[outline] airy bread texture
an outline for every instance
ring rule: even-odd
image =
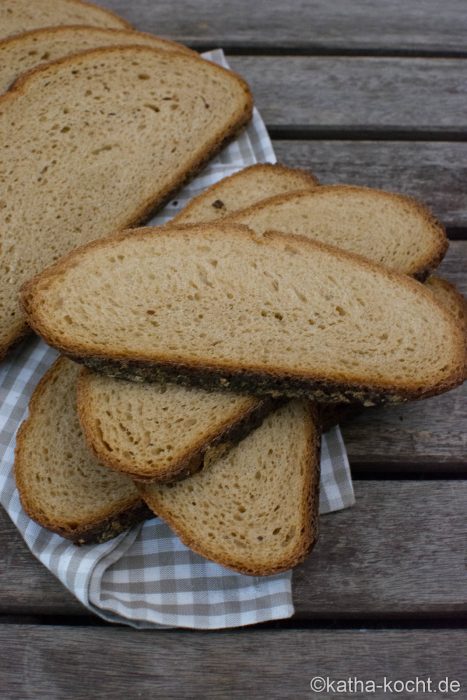
[[[37,28],[61,25],[86,25],[110,28],[131,28],[130,24],[109,10],[82,0],[0,0],[0,38],[6,37]]]
[[[87,241],[108,235],[144,218],[167,198],[250,119],[252,108],[251,96],[245,82],[235,74],[198,57],[140,46],[99,49],[79,54],[45,66],[28,74],[0,99],[0,131],[3,137],[0,144],[0,233],[2,246],[0,256],[0,355],[27,330],[18,301],[18,292],[23,282],[71,249]]]
[[[21,425],[17,438],[15,465],[15,476],[23,508],[30,517],[44,527],[78,544],[93,542],[102,542],[115,536],[133,524],[146,518],[149,514],[130,479],[122,475],[116,474],[98,464],[87,449],[81,431],[76,411],[75,389],[79,366],[64,358],[60,358],[44,376],[32,396],[29,408],[29,418]]]
[[[100,462],[112,468],[126,473],[136,480],[171,481],[188,476],[221,455],[260,424],[263,418],[273,407],[273,402],[231,393],[210,392],[171,385],[141,384],[114,380],[108,377],[84,370],[78,382],[78,413],[88,444]]]
[[[198,55],[185,46],[147,34],[123,29],[107,29],[98,27],[80,26],[65,26],[40,29],[15,36],[0,42],[0,92],[5,92],[21,74],[45,64],[79,52],[102,47],[124,45],[144,45],[168,51],[176,51],[194,55]]]
[[[464,352],[463,335],[452,318],[423,286],[406,276],[391,272],[362,258],[307,239],[270,232],[260,236],[247,229],[224,222],[183,228],[139,229],[93,243],[71,253],[25,286],[22,297],[30,325],[52,346],[98,370],[129,379],[171,380],[199,384],[205,388],[311,397],[319,401],[397,402],[440,393],[462,382]]]
[[[138,485],[142,496],[153,512],[163,518],[188,547],[209,559],[242,573],[253,575],[270,575],[290,568],[302,561],[317,539],[319,490],[319,433],[316,415],[307,402],[293,401],[268,416],[261,426],[225,456],[189,478],[171,485]]]
[[[288,234],[297,234],[359,254],[390,269],[422,279],[440,263],[448,247],[448,242],[443,228],[423,205],[412,198],[369,188],[344,185],[319,186],[313,190],[282,195],[261,202],[248,209],[232,215],[229,221],[246,225],[259,234],[271,229]]]
[[[186,207],[176,216],[171,220],[170,224],[193,224],[219,220],[239,210],[249,207],[263,199],[294,191],[315,188],[319,183],[311,173],[297,168],[290,168],[283,165],[263,163],[253,165],[243,169],[231,176],[224,178],[190,201]]]

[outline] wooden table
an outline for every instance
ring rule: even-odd
[[[465,563],[466,545],[466,390],[461,388],[447,395],[404,407],[368,411],[343,430],[355,480],[357,504],[353,509],[322,517],[322,537],[312,557],[296,571],[294,582],[296,616],[291,620],[247,630],[213,633],[175,631],[143,632],[103,624],[93,617],[31,556],[5,513],[0,509],[0,697],[5,698],[230,698],[389,697],[383,694],[311,694],[309,684],[312,677],[408,680],[412,678],[457,679],[464,689],[452,697],[467,698],[467,593]],[[309,168],[323,181],[363,184],[412,194],[424,200],[445,223],[452,242],[441,273],[467,293],[467,125],[467,10],[464,0],[333,0],[238,0],[108,0],[102,3],[122,14],[138,28],[181,41],[200,50],[223,46],[233,67],[248,80],[270,132],[279,161]]]

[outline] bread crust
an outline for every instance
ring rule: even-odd
[[[51,518],[39,511],[29,493],[25,476],[27,468],[27,449],[28,431],[33,421],[43,394],[49,382],[60,373],[65,358],[61,357],[57,359],[41,379],[34,391],[29,404],[29,416],[21,425],[17,434],[15,453],[14,474],[22,506],[29,517],[42,526],[77,544],[94,543],[103,542],[115,536],[132,525],[152,516],[139,497],[135,496],[122,501],[118,506],[104,508],[100,513],[95,513],[92,519],[83,519],[73,527],[57,518]]]
[[[277,163],[258,163],[249,166],[219,181],[205,190],[199,195],[191,200],[176,216],[172,218],[168,225],[179,225],[179,220],[183,225],[183,218],[198,206],[199,202],[216,195],[216,192],[223,188],[226,184],[241,178],[246,174],[253,170],[257,172],[261,171],[266,175],[273,170],[285,174],[289,174],[302,179],[305,186],[312,187],[319,186],[319,182],[315,176],[310,172],[302,168],[293,168]],[[234,218],[237,212],[225,216],[225,219],[230,218]],[[245,211],[249,211],[256,205],[252,205],[246,209],[241,209],[242,213]]]
[[[303,516],[300,542],[294,551],[280,561],[272,562],[268,565],[259,565],[252,562],[249,566],[232,556],[224,555],[218,555],[215,550],[211,549],[208,543],[199,542],[196,537],[197,533],[180,525],[176,517],[159,500],[149,493],[147,487],[141,483],[136,485],[143,499],[156,516],[161,517],[188,548],[206,558],[242,574],[257,576],[264,576],[276,574],[292,568],[301,563],[311,551],[318,540],[319,530],[319,491],[320,469],[320,448],[321,436],[318,428],[319,420],[315,407],[307,401],[308,434],[306,456],[305,460],[309,467],[305,472],[305,476],[301,506]]]
[[[137,355],[124,350],[108,348],[105,356],[90,342],[83,344],[68,342],[55,336],[47,327],[35,303],[35,289],[63,273],[89,251],[104,246],[114,246],[131,234],[133,242],[138,237],[153,236],[153,228],[143,228],[136,231],[123,231],[110,238],[94,241],[73,251],[23,286],[21,296],[22,302],[31,326],[47,342],[75,361],[84,364],[91,369],[113,377],[138,381],[172,381],[180,384],[200,386],[210,391],[229,390],[240,393],[307,398],[320,402],[333,403],[337,402],[352,403],[356,401],[367,406],[385,403],[398,403],[439,394],[462,383],[464,360],[463,333],[458,329],[452,316],[434,296],[422,285],[405,275],[390,271],[358,255],[299,236],[286,235],[275,232],[266,232],[263,237],[275,245],[292,244],[318,251],[330,252],[337,257],[358,262],[361,266],[400,283],[420,295],[428,296],[451,328],[452,335],[456,337],[457,355],[451,361],[451,374],[444,379],[420,386],[413,382],[406,381],[403,386],[380,380],[367,383],[356,377],[344,376],[340,379],[323,375],[318,378],[305,370],[294,373],[279,367],[273,369],[255,366],[254,362],[242,367],[211,359],[183,361],[163,356]],[[260,244],[258,237],[245,226],[227,224],[230,232]],[[179,229],[196,237],[206,226],[184,226]],[[174,227],[158,228],[158,236],[172,236],[178,229]],[[223,225],[215,224],[216,229]]]
[[[134,481],[167,483],[183,479],[202,469],[208,464],[221,457],[259,426],[267,415],[284,402],[279,399],[252,400],[249,407],[239,410],[236,416],[225,421],[208,435],[196,441],[163,470],[159,469],[155,472],[148,469],[139,468],[137,462],[117,457],[107,449],[103,437],[96,428],[91,408],[91,394],[88,380],[92,373],[84,368],[80,374],[77,385],[77,401],[78,415],[87,445],[100,463],[114,470],[129,475]]]
[[[314,194],[319,197],[327,193],[366,192],[375,197],[402,202],[418,212],[425,221],[427,226],[434,233],[434,239],[432,247],[426,250],[424,257],[422,257],[417,265],[414,265],[404,273],[412,276],[420,281],[424,281],[431,271],[437,268],[447,252],[449,243],[444,226],[438,221],[426,207],[413,197],[367,187],[342,184],[336,185],[321,185],[315,188]],[[255,213],[274,204],[298,197],[310,197],[310,189],[281,194],[263,200],[246,208],[233,213],[225,217],[224,222],[242,223],[242,216]]]
[[[134,212],[129,213],[123,224],[124,229],[135,226],[146,220],[156,211],[165,205],[181,187],[189,181],[223,148],[238,135],[252,117],[253,101],[250,90],[246,82],[237,74],[215,64],[209,64],[214,70],[233,78],[241,86],[244,97],[244,103],[232,117],[222,133],[214,136],[199,156],[193,157],[187,163],[185,172],[178,176],[174,176],[164,188],[158,190],[149,198],[142,202]],[[30,82],[33,81],[45,71],[54,70],[63,64],[71,64],[82,59],[84,55],[97,56],[104,54],[128,50],[143,52],[149,51],[158,54],[166,55],[165,51],[147,46],[138,46],[120,47],[107,47],[79,53],[39,67],[21,76],[11,87],[7,92],[0,96],[0,110],[13,100],[25,93]],[[27,333],[27,319],[20,326],[16,321],[6,341],[0,344],[0,361],[10,346]],[[179,59],[190,61],[202,61],[204,66],[207,62],[197,55],[191,56],[180,52],[176,54]]]

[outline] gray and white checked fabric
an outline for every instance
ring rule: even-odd
[[[21,507],[12,472],[16,430],[25,417],[31,393],[41,377],[56,357],[56,353],[37,338],[20,345],[0,367],[0,501],[9,514],[33,554],[89,609],[107,621],[123,623],[138,628],[169,626],[203,629],[237,627],[291,616],[294,612],[291,587],[291,572],[264,578],[239,575],[204,559],[187,549],[162,521],[154,518],[107,543],[78,547],[38,526],[27,517]],[[252,124],[230,145],[150,223],[155,225],[165,222],[192,197],[221,178],[255,162],[275,162],[275,156],[264,124],[256,110]],[[353,505],[354,498],[347,457],[339,429],[334,429],[324,436],[322,448],[320,513],[326,513]],[[222,51],[214,51],[204,55],[210,60],[226,65]]]

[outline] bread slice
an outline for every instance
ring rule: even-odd
[[[271,408],[270,402],[257,398],[184,387],[175,385],[139,384],[113,378],[84,369],[78,382],[78,413],[88,444],[101,463],[130,475],[136,480],[172,481],[200,469],[229,448],[254,427]],[[317,180],[303,171],[279,165],[259,164],[246,168],[214,185],[188,205],[189,215],[202,220],[211,218],[212,203],[222,196],[225,204],[222,211],[228,211],[236,205],[248,204],[254,197],[269,196],[308,185],[315,186]]]
[[[260,234],[271,229],[289,234],[297,234],[356,253],[396,271],[422,279],[440,263],[448,247],[448,242],[443,228],[423,205],[412,198],[369,188],[344,185],[320,186],[312,190],[282,195],[258,203],[247,210],[232,214],[229,221],[244,224]]]
[[[221,180],[191,200],[185,208],[171,220],[170,224],[193,224],[210,221],[216,221],[259,202],[263,199],[294,191],[315,188],[319,183],[312,174],[302,169],[292,168],[279,164],[260,163],[247,167],[232,175]]]
[[[272,410],[275,402],[226,392],[210,392],[171,385],[141,384],[115,380],[84,369],[78,383],[78,412],[87,442],[99,461],[112,469],[126,473],[134,479],[142,481],[171,481],[185,477],[205,466],[224,453],[260,424],[265,415]]]
[[[187,546],[207,558],[242,573],[253,575],[268,575],[291,568],[303,560],[317,539],[318,523],[319,468],[319,432],[316,415],[308,402],[292,401],[267,417],[261,426],[230,452],[201,471],[183,481],[168,485],[150,484],[138,485],[142,496],[153,512],[165,520]]]
[[[109,10],[82,0],[0,0],[0,38],[6,37],[24,32],[32,29],[62,25],[84,25],[108,28],[131,28],[130,24]]]
[[[457,321],[459,325],[463,329],[467,327],[467,303],[464,297],[455,286],[446,280],[436,275],[431,275],[425,282],[426,286],[435,296],[451,313]]]
[[[0,168],[2,249],[0,255],[0,355],[25,332],[25,320],[18,303],[18,291],[22,283],[67,251],[87,241],[104,236],[144,218],[166,199],[249,120],[252,108],[251,96],[245,82],[233,73],[197,57],[140,46],[98,49],[66,58],[38,69],[16,83],[14,88],[0,98]]]
[[[136,230],[90,244],[66,256],[24,287],[22,300],[32,327],[50,344],[94,369],[128,379],[166,379],[200,385],[210,390],[221,389],[262,394],[274,393],[311,397],[319,401],[397,402],[440,393],[463,381],[463,336],[451,316],[420,283],[351,254],[301,237],[286,236],[273,232],[260,236],[247,229],[224,222],[191,227]]]
[[[79,366],[64,358],[60,358],[47,372],[37,387],[30,401],[29,416],[18,431],[15,464],[15,476],[23,508],[30,517],[44,527],[78,544],[106,541],[132,525],[146,518],[149,514],[132,481],[123,475],[113,473],[98,464],[87,449],[81,431],[76,411],[75,389]]]
[[[5,92],[20,75],[45,63],[51,62],[81,51],[109,46],[128,45],[144,45],[168,51],[176,51],[196,56],[197,54],[181,44],[156,37],[150,34],[130,31],[126,29],[108,29],[99,27],[79,26],[63,26],[35,30],[11,37],[0,42],[0,92]]]
[[[427,288],[434,294],[436,298],[452,315],[464,335],[465,355],[465,359],[464,378],[467,378],[467,301],[460,291],[454,285],[443,279],[435,275],[431,275],[426,282]]]

